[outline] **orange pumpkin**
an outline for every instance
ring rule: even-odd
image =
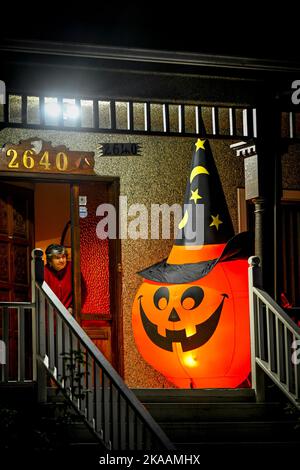
[[[183,217],[178,226],[179,230],[168,258],[139,272],[145,280],[136,294],[133,306],[133,332],[138,349],[145,360],[164,375],[178,387],[221,388],[233,388],[238,386],[248,377],[250,370],[250,354],[247,267],[247,258],[250,254],[251,236],[246,232],[235,235],[221,184],[208,141],[199,139],[196,141],[185,195]]]
[[[175,385],[182,388],[196,387],[201,388],[235,388],[248,377],[250,370],[250,350],[249,327],[247,269],[247,260],[241,260],[220,262],[205,276],[195,282],[180,284],[167,284],[144,280],[135,297],[132,318],[134,336],[139,352],[146,361],[165,376]]]

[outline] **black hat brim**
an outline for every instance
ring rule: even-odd
[[[138,272],[139,275],[148,280],[160,283],[177,284],[187,283],[196,281],[207,275],[216,265],[219,262],[231,261],[239,259],[246,259],[252,255],[253,255],[253,234],[250,232],[243,232],[236,235],[229,240],[218,258],[197,263],[175,264],[171,264],[167,263],[167,258],[153,265]]]

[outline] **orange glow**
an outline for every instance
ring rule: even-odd
[[[218,262],[208,274],[197,281],[185,284],[161,284],[151,281],[144,280],[137,293],[134,301],[132,318],[135,341],[138,349],[144,360],[165,376],[172,383],[181,388],[236,388],[248,377],[250,370],[250,348],[249,325],[247,260]]]
[[[187,367],[192,368],[197,366],[197,359],[196,359],[191,355],[184,357],[183,362],[184,360],[184,363]]]

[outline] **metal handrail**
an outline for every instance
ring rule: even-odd
[[[249,292],[250,314],[251,346],[252,384],[257,396],[258,401],[264,401],[265,397],[265,385],[264,380],[265,374],[270,377],[277,386],[288,398],[296,407],[300,409],[300,355],[298,350],[300,349],[300,328],[291,320],[287,314],[272,298],[269,294],[262,289],[262,276],[261,269],[259,265],[260,261],[258,257],[251,257],[249,260]]]
[[[42,281],[39,259],[41,255],[41,250],[35,250],[35,260],[39,268],[36,285],[37,345],[37,357],[40,374],[42,366],[53,377],[58,385],[67,395],[72,404],[82,416],[101,442],[110,450],[141,450],[157,448],[169,450],[175,450],[174,446],[156,422],[130,389],[126,385],[120,376],[52,291],[46,282]],[[46,386],[46,380],[40,380],[37,387]],[[39,396],[44,396],[40,389]]]

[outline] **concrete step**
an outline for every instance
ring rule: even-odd
[[[222,403],[218,402],[214,403],[187,403],[183,402],[159,403],[145,402],[144,405],[156,421],[161,422],[182,422],[187,421],[191,422],[200,421],[218,421],[222,420],[231,421],[241,421],[241,419],[248,421],[262,419],[266,420],[268,419],[273,420],[277,418],[284,420],[290,419],[290,415],[284,412],[283,407],[278,403],[273,403],[229,402]]]
[[[154,403],[169,403],[173,402],[178,403],[207,403],[214,402],[212,403],[221,402],[255,402],[255,393],[253,389],[246,388],[240,389],[151,389],[133,388],[132,390],[140,401],[145,404],[149,402]]]
[[[97,439],[92,430],[88,427],[86,423],[77,419],[66,417],[64,417],[62,421],[55,417],[52,418],[41,416],[39,422],[41,429],[49,434],[54,435],[61,436],[64,441],[68,443],[89,442],[95,443],[99,443],[98,439]]]
[[[62,418],[67,415],[68,416],[74,418],[75,421],[77,416],[78,419],[78,414],[72,406],[70,405],[65,401],[61,401],[55,402],[56,401],[52,401],[50,402],[42,403],[37,405],[37,408],[40,415],[46,418]]]
[[[293,422],[271,421],[261,421],[245,422],[241,421],[231,422],[222,421],[220,422],[211,422],[191,423],[185,422],[177,423],[173,422],[165,423],[160,423],[162,428],[174,444],[181,442],[219,442],[217,441],[225,442],[229,441],[240,442],[275,441],[283,442],[298,441],[300,446],[300,432],[296,429],[297,421]]]

